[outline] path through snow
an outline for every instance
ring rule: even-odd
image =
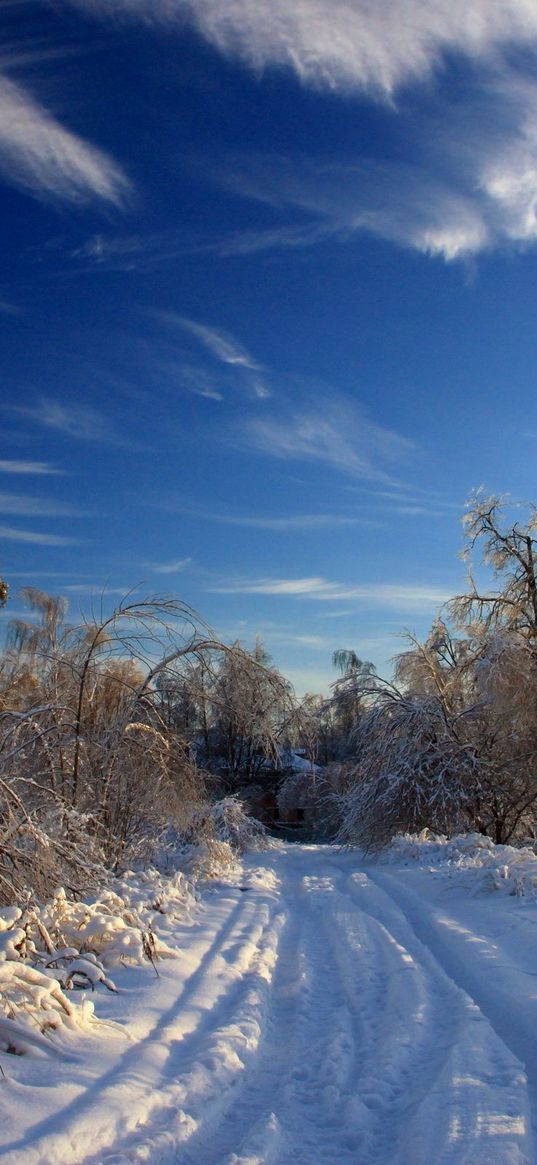
[[[51,1079],[51,1063],[40,1057],[11,1069],[2,1091],[5,1165],[270,1165],[536,1165],[530,1115],[537,1073],[533,1019],[537,986],[525,969],[526,995],[516,999],[521,983],[512,976],[497,980],[498,938],[479,934],[478,924],[485,912],[471,900],[464,920],[461,894],[439,904],[419,894],[415,873],[357,864],[356,855],[330,847],[289,846],[249,858],[237,884],[212,886],[196,923],[183,926],[181,959],[163,967],[157,983],[125,971],[122,996],[109,1002],[111,1017],[121,1009],[135,1040],[100,1033],[76,1062]]]

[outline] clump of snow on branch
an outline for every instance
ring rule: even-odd
[[[54,1055],[60,1051],[61,1037],[69,1033],[90,1031],[95,1025],[93,1002],[84,998],[78,1002],[68,997],[59,979],[45,968],[41,970],[24,962],[16,963],[0,962],[0,1051],[22,1055],[35,1050]]]

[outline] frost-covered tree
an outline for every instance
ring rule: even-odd
[[[395,680],[401,691],[418,696],[436,696],[448,712],[458,712],[473,701],[474,678],[473,665],[479,654],[481,645],[474,642],[470,637],[455,638],[445,621],[437,617],[426,639],[422,644],[413,634],[407,633],[408,648],[394,658]]]
[[[375,704],[361,720],[354,735],[355,763],[348,768],[346,789],[338,797],[341,824],[338,837],[341,841],[376,849],[386,845],[396,833],[427,828],[448,833],[472,821],[475,804],[480,792],[479,766],[468,723],[471,713],[448,714],[445,705],[437,695],[404,695],[387,686],[378,694]]]
[[[103,862],[117,868],[150,842],[169,821],[184,822],[204,795],[204,779],[194,763],[183,734],[164,720],[157,678],[164,671],[170,678],[185,659],[199,660],[225,647],[209,635],[191,610],[177,600],[165,598],[134,599],[131,595],[110,614],[75,627],[66,622],[66,604],[39,592],[26,591],[30,618],[15,623],[0,675],[0,898],[9,898],[25,888],[38,893],[60,880],[73,890],[84,886]]]
[[[533,641],[537,638],[537,507],[529,506],[525,522],[516,521],[509,524],[506,520],[507,499],[496,496],[485,497],[479,490],[470,499],[463,522],[465,528],[466,544],[464,554],[469,566],[468,591],[452,600],[448,607],[452,616],[459,625],[468,627],[483,638],[501,628],[520,632]],[[481,552],[482,563],[492,571],[492,587],[482,586],[476,581],[472,565],[472,555],[477,550]]]
[[[222,792],[231,793],[239,787],[255,780],[271,760],[277,769],[279,747],[287,742],[296,720],[295,701],[291,686],[272,664],[262,644],[258,641],[253,651],[247,651],[240,642],[184,660],[172,678],[165,670],[159,682],[163,711],[169,722],[178,725],[191,743],[200,763],[217,777]]]

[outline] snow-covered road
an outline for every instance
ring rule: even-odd
[[[123,972],[121,996],[107,1002],[110,1017],[123,1019],[135,1037],[131,1042],[115,1032],[89,1040],[87,1055],[58,1070],[42,1057],[9,1074],[2,1093],[5,1165],[180,1165],[536,1165],[530,1105],[537,1097],[537,961],[537,908],[506,899],[475,898],[427,871],[358,863],[356,855],[326,846],[290,846],[248,858],[240,878],[210,887],[198,917],[180,927],[180,959],[162,966],[158,982],[135,970]]]

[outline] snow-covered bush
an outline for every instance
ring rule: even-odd
[[[227,796],[211,806],[209,814],[212,829],[216,840],[229,844],[232,850],[239,855],[246,852],[264,850],[268,848],[267,832],[263,824],[246,812],[242,801],[237,796]]]
[[[104,890],[94,902],[69,901],[62,888],[47,905],[34,913],[36,929],[40,923],[50,937],[53,950],[69,948],[84,953],[88,951],[103,960],[106,966],[111,967],[131,963],[142,963],[144,958],[169,956],[174,953],[155,935],[146,911],[145,918],[124,899],[112,890]],[[32,919],[29,928],[33,934]]]
[[[51,1054],[59,1053],[58,1042],[51,1038],[56,1034],[61,1044],[61,1037],[73,1032],[87,1032],[95,1028],[94,1007],[93,1002],[85,998],[77,1001],[68,997],[58,976],[47,969],[39,969],[25,963],[0,962],[0,1050],[20,1055],[37,1050]],[[85,966],[90,967],[89,960],[79,960]]]
[[[213,837],[208,837],[196,846],[189,846],[183,858],[183,864],[184,868],[194,880],[202,882],[220,878],[227,873],[231,873],[237,868],[237,856],[228,842],[220,841]]]
[[[404,834],[396,837],[382,855],[381,860],[385,863],[399,865],[418,866],[431,870],[441,869],[451,877],[462,880],[473,895],[495,892],[537,901],[537,855],[533,845],[517,847],[494,843],[490,838],[474,832],[449,838],[424,829],[419,835]]]
[[[176,952],[158,933],[159,916],[181,917],[189,913],[196,901],[195,890],[181,871],[165,878],[154,869],[141,874],[129,872],[92,901],[70,901],[63,889],[58,890],[50,902],[39,908],[4,907],[0,911],[0,1049],[21,1054],[37,1049],[53,1054],[58,1039],[65,1038],[69,1032],[95,1032],[100,1022],[95,1016],[93,1003],[80,995],[101,988],[116,991],[115,983],[109,972],[117,968],[175,956]]]
[[[203,811],[192,814],[187,828],[183,833],[184,846],[181,861],[182,868],[195,879],[206,880],[217,877],[234,868],[237,858],[247,852],[265,850],[269,847],[268,834],[263,824],[246,813],[243,802],[234,794],[205,807]]]

